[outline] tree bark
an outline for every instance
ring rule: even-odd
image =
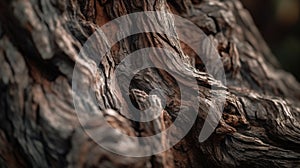
[[[0,5],[0,72],[1,76],[0,85],[1,90],[0,101],[0,163],[2,167],[173,167],[296,167],[300,165],[300,85],[290,74],[282,70],[256,28],[249,14],[238,0],[177,0],[173,1],[159,0],[136,1],[120,0],[48,0],[1,0]],[[111,86],[105,79],[109,78],[118,64],[127,54],[142,48],[149,47],[167,48],[172,52],[195,59],[194,72],[197,76],[197,81],[201,99],[199,111],[195,124],[186,136],[170,150],[159,154],[147,157],[128,157],[117,155],[102,148],[85,133],[77,117],[73,103],[73,98],[86,103],[85,97],[72,93],[72,83],[73,71],[79,50],[96,29],[108,22],[123,15],[140,11],[156,11],[171,12],[191,21],[204,31],[217,48],[225,69],[227,84],[223,84],[207,74],[202,63],[180,40],[155,33],[146,33],[134,35],[118,42],[100,64],[101,75],[95,85],[101,89],[96,91],[98,95],[99,107],[107,120],[116,128],[134,136],[145,136],[154,134],[168,127],[177,116],[176,109],[180,101],[174,80],[165,72],[155,69],[147,69],[137,75],[131,83],[130,94],[135,105],[140,108],[149,106],[149,90],[153,89],[157,83],[143,80],[146,75],[152,81],[161,81],[165,87],[174,89],[173,99],[167,103],[158,123],[151,126],[146,123],[139,123],[126,119],[120,110],[120,98],[112,92]],[[207,96],[210,92],[226,94],[226,102],[218,126],[207,141],[200,143],[198,137],[208,111],[209,105],[215,105]],[[87,129],[93,131],[103,126],[96,119],[82,125]],[[113,142],[116,147],[139,152],[146,149],[138,149],[133,146],[127,148],[120,143],[121,138]],[[83,67],[79,68],[85,75],[91,75],[88,71],[95,71],[95,67]],[[174,24],[166,22],[170,28],[174,30]],[[212,85],[218,86],[216,90],[211,90]],[[89,76],[92,81],[97,76]],[[160,130],[153,129],[156,125]],[[186,104],[196,103],[191,101]],[[130,146],[130,141],[125,145]]]

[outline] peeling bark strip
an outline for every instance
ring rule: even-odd
[[[139,1],[129,0],[64,0],[39,1],[35,0],[1,0],[0,5],[0,86],[1,90],[0,99],[0,167],[170,167],[300,167],[300,84],[289,74],[279,69],[278,64],[254,25],[250,16],[238,0],[175,1],[156,0]],[[72,93],[72,75],[77,53],[89,36],[100,26],[118,17],[138,11],[164,11],[179,14],[197,25],[214,41],[223,62],[228,83],[225,89],[211,90],[211,85],[219,82],[208,75],[201,60],[195,59],[194,69],[202,74],[197,80],[200,100],[199,114],[194,125],[189,134],[170,150],[155,156],[139,158],[122,157],[101,148],[83,131],[74,110],[73,97],[89,107],[89,102],[83,96]],[[98,87],[99,106],[107,121],[114,127],[130,135],[137,136],[147,136],[169,127],[176,117],[176,108],[180,102],[174,79],[165,72],[154,69],[146,69],[137,75],[131,83],[130,92],[133,102],[140,108],[148,107],[148,91],[155,87],[154,80],[166,82],[165,87],[174,88],[173,99],[167,104],[157,125],[133,122],[124,118],[118,110],[118,101],[110,94],[111,89],[105,81],[94,84]],[[111,53],[100,67],[103,72],[101,78],[107,78],[125,56],[141,48],[150,47],[167,48],[174,52],[195,58],[195,53],[187,46],[177,39],[154,33],[145,33],[132,36],[121,41],[112,48]],[[208,94],[218,94],[223,91],[227,96],[222,118],[217,128],[211,137],[203,143],[199,143],[198,136],[211,104]],[[140,152],[145,149],[137,148],[127,141],[124,147],[120,140],[111,143],[118,148]],[[83,125],[92,132],[104,126],[95,119]],[[90,76],[97,67],[81,68],[82,73],[87,74],[92,81],[98,76]],[[144,77],[150,78],[150,82],[145,81]],[[176,28],[170,24],[170,30]]]

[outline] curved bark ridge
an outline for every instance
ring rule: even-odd
[[[300,106],[300,85],[290,74],[279,69],[278,64],[256,28],[249,14],[237,0],[176,1],[154,0],[143,1],[109,0],[91,0],[87,1],[73,0],[61,1],[13,0],[0,2],[0,72],[1,76],[0,127],[0,163],[9,167],[23,166],[30,167],[55,167],[59,166],[80,167],[228,167],[236,166],[273,167],[297,167],[300,163]],[[86,58],[78,58],[78,52],[88,38],[97,28],[114,19],[124,15],[140,11],[162,11],[177,14],[191,21],[204,31],[217,48],[226,73],[227,85],[221,83],[206,72],[203,63],[192,50],[177,38],[155,33],[144,33],[131,36],[120,41],[103,57],[99,65]],[[96,117],[80,125],[73,104],[73,99],[77,102],[80,109],[86,116],[91,114],[85,109],[100,110],[106,120],[111,126],[128,135],[135,136],[149,136],[154,135],[171,126],[177,116],[180,104],[187,108],[195,103],[199,103],[198,115],[194,124],[188,135],[168,151],[153,156],[137,158],[119,156],[100,147],[83,131],[82,126],[89,133],[117,137],[114,133],[108,134],[104,124],[98,121],[104,117]],[[181,102],[177,82],[183,83],[186,87],[190,87],[184,77],[177,81],[164,70],[151,68],[139,72],[131,82],[128,92],[131,102],[125,101],[122,96],[115,93],[112,85],[108,82],[118,64],[130,53],[146,47],[166,48],[175,55],[174,62],[167,62],[168,66],[188,60],[189,64],[181,64],[190,69],[197,82],[198,97],[191,97],[189,101]],[[218,95],[222,93],[226,95],[226,101],[222,114],[222,118],[214,132],[205,142],[199,144],[198,137],[210,107],[221,107],[220,103],[211,101],[211,95]],[[155,121],[140,123],[127,119],[124,114],[131,114],[128,109],[119,110],[130,102],[140,109],[146,109],[166,101],[166,106]],[[92,85],[98,102],[97,106],[83,95],[76,95],[72,90],[72,80],[75,61],[79,69],[81,82]],[[116,148],[143,153],[147,148],[137,148],[134,143],[121,138],[108,142]],[[167,100],[163,100],[150,94],[149,91],[158,86],[167,93]],[[159,19],[172,31],[176,30],[174,22],[165,16]],[[166,145],[168,140],[163,135],[159,141]],[[106,44],[93,44],[94,47]],[[150,109],[154,114],[157,109]],[[146,21],[144,25],[152,25]],[[155,56],[151,61],[156,62]]]

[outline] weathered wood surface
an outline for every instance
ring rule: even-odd
[[[63,0],[0,0],[0,7],[0,89],[0,164],[4,167],[166,167],[296,167],[300,165],[300,85],[289,73],[282,71],[255,26],[249,14],[238,0],[210,0],[206,1],[190,0],[167,1],[163,0],[132,1],[122,0]],[[84,97],[72,94],[72,75],[76,57],[81,47],[96,28],[117,17],[137,11],[159,11],[172,12],[188,19],[197,25],[214,41],[223,62],[228,84],[224,86],[204,72],[197,79],[202,100],[209,93],[211,84],[220,85],[220,89],[213,92],[226,92],[227,97],[223,115],[218,127],[208,140],[199,144],[198,137],[210,103],[200,102],[199,114],[195,124],[187,136],[172,149],[159,155],[141,158],[122,157],[102,149],[84,133],[74,110],[73,96],[85,102]],[[112,49],[110,58],[102,63],[103,78],[109,77],[115,67],[126,54],[145,47],[166,47],[173,52],[184,53],[192,58],[196,56],[178,40],[153,33],[144,33],[122,40]],[[140,108],[147,106],[148,90],[154,87],[156,83],[142,80],[144,75],[148,74],[150,80],[156,78],[162,81],[169,75],[149,68],[135,78],[131,93],[135,102]],[[157,131],[145,124],[136,125],[120,115],[117,110],[108,112],[103,110],[106,117],[114,126],[132,135],[151,135]],[[161,117],[161,122],[157,123],[161,129],[167,127],[176,115],[176,104],[179,100],[175,93],[173,102],[168,104]],[[99,92],[101,99],[99,103],[102,108],[118,109],[117,97],[110,93],[111,87],[105,92]],[[87,123],[88,129],[95,129],[103,125],[96,120]],[[195,69],[203,71],[201,61],[196,61]],[[170,88],[175,87],[173,82],[164,85]],[[121,144],[115,143],[116,147],[123,148]],[[167,23],[172,30],[174,25]],[[109,86],[106,82],[100,86]],[[131,148],[127,150],[144,150]],[[88,67],[92,70],[96,67]]]

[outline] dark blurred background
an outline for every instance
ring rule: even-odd
[[[284,69],[294,74],[298,81],[300,81],[300,0],[241,0],[244,5],[250,12],[256,24],[262,35],[268,44],[272,51],[279,61]]]

